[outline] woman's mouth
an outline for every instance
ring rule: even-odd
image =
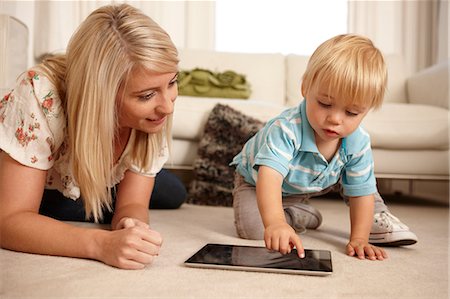
[[[163,116],[165,117],[157,118],[153,118],[155,119],[149,118],[145,119],[155,125],[158,125],[164,123],[167,117],[168,116]]]

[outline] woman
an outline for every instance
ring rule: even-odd
[[[104,6],[91,13],[71,38],[66,54],[51,57],[18,78],[17,86],[0,101],[0,164],[1,246],[8,249],[33,253],[95,259],[116,267],[127,269],[138,269],[150,264],[158,253],[162,242],[161,235],[148,226],[148,208],[156,176],[168,158],[172,115],[177,92],[178,63],[177,50],[166,32],[147,16],[131,6],[125,4],[117,6]],[[86,220],[111,224],[112,231],[73,226],[59,220]]]

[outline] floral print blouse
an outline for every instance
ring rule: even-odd
[[[15,88],[0,100],[0,149],[10,155],[13,159],[26,166],[48,171],[46,184],[45,188],[58,190],[71,199],[75,200],[80,197],[80,190],[72,174],[69,165],[69,159],[66,149],[67,140],[66,119],[62,104],[55,87],[48,78],[33,71],[28,71],[18,78]],[[113,169],[113,184],[117,184],[123,179],[125,171],[129,170],[147,176],[155,176],[161,169],[168,158],[168,148],[166,143],[149,172],[144,172],[130,162],[127,155],[135,137],[135,130],[132,130],[128,143],[121,157]]]

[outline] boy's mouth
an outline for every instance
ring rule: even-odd
[[[323,130],[327,136],[334,137],[338,137],[339,135],[339,133],[333,130],[327,129],[323,129]]]

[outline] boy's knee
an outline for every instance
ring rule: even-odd
[[[263,240],[264,238],[264,229],[262,229],[258,227],[251,226],[246,226],[241,223],[235,222],[236,231],[239,237],[243,239],[254,240]]]

